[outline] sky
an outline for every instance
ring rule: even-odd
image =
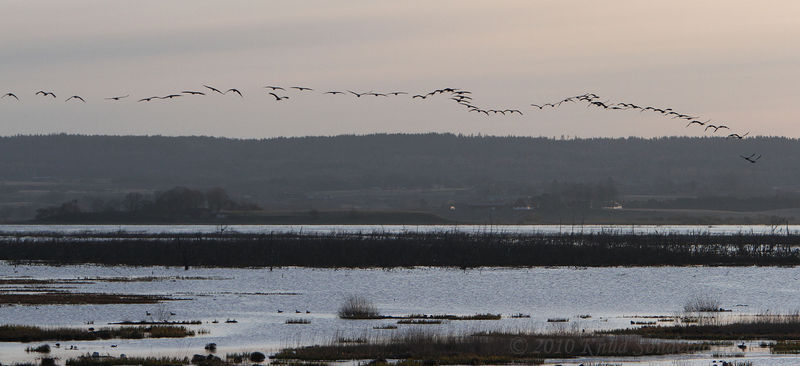
[[[0,135],[63,133],[129,135],[204,135],[243,138],[344,134],[445,132],[467,134],[569,137],[672,136],[712,136],[711,132],[654,113],[633,111],[606,111],[576,103],[541,111],[530,106],[589,92],[599,94],[600,100],[668,108],[732,127],[732,132],[760,135],[800,137],[796,104],[800,82],[800,21],[800,1],[643,1],[637,0],[421,1],[48,1],[1,1],[0,6],[0,94],[12,92],[22,100],[0,99]],[[443,96],[421,100],[405,95],[390,98],[323,95],[329,90],[426,92],[447,86],[471,91],[474,103],[487,108],[520,109],[525,115],[489,116],[468,112]],[[237,88],[244,94],[193,96],[137,103],[138,99],[190,90],[203,91],[204,83],[222,89]],[[313,87],[315,92],[282,91],[291,99],[277,102],[262,88],[266,85]],[[33,95],[37,90],[54,91],[56,99]],[[81,95],[87,103],[63,102],[70,95]],[[118,102],[103,98],[130,94]]]

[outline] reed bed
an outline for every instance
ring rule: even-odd
[[[628,234],[622,233],[548,234],[471,233],[441,232],[436,233],[345,233],[323,234],[280,233],[258,234],[223,233],[213,234],[147,234],[125,233],[103,234],[42,234],[7,235],[0,237],[0,260],[62,264],[92,263],[114,265],[149,266],[272,267],[293,266],[327,268],[344,268],[433,266],[467,268],[484,266],[507,267],[550,266],[622,266],[700,265],[750,266],[755,265],[800,265],[799,249],[800,235],[754,234],[719,235],[703,234]]]
[[[782,340],[800,340],[800,314],[776,315],[763,314],[752,316],[744,316],[725,322],[720,321],[710,318],[699,321],[695,324],[687,324],[664,326],[646,326],[638,328],[614,330],[605,333],[610,334],[639,335],[650,338],[669,339],[704,340],[755,340],[759,339]]]
[[[680,342],[655,342],[635,336],[553,335],[522,333],[443,334],[415,329],[403,332],[387,338],[374,338],[362,343],[351,343],[345,344],[334,342],[328,345],[322,345],[285,349],[275,355],[276,359],[315,361],[386,359],[418,360],[430,364],[482,364],[490,363],[499,364],[516,362],[541,363],[542,359],[584,356],[606,356],[610,357],[625,356],[661,355],[691,352],[708,349],[708,345],[698,343]]]
[[[92,293],[56,292],[47,292],[28,294],[6,293],[0,291],[0,304],[35,305],[67,305],[90,304],[153,304],[170,300],[179,300],[172,298],[152,295],[122,294]]]
[[[407,318],[412,319],[424,319],[447,320],[500,320],[502,315],[498,314],[484,313],[486,314],[462,315],[439,314],[437,315],[413,314],[408,316]]]
[[[21,325],[0,325],[0,342],[24,342],[47,341],[82,341],[87,340],[110,339],[177,338],[193,336],[194,332],[182,326],[123,327],[115,328],[102,328],[92,331],[81,328],[49,328]]]
[[[76,358],[71,358],[65,361],[65,366],[121,366],[130,365],[153,366],[165,366],[186,365],[190,364],[190,360],[187,358],[167,357],[130,357],[126,358],[104,357],[80,357]],[[206,363],[209,365],[223,365],[222,361],[215,363]]]

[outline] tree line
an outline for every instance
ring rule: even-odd
[[[41,221],[62,220],[72,220],[84,218],[84,214],[99,213],[115,216],[116,218],[131,217],[158,217],[179,215],[184,216],[203,216],[218,213],[224,210],[238,210],[245,211],[262,209],[257,205],[252,203],[233,200],[224,189],[217,187],[204,191],[179,186],[163,191],[157,191],[151,194],[135,192],[127,193],[120,199],[112,199],[106,200],[96,197],[89,200],[89,204],[82,204],[77,200],[70,200],[59,205],[37,209],[36,219]]]

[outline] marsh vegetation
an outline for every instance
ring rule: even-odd
[[[459,232],[413,233],[344,233],[312,234],[290,233],[248,234],[222,232],[206,234],[138,234],[134,233],[56,234],[51,233],[10,235],[0,236],[0,259],[21,263],[77,264],[86,263],[144,266],[273,267],[294,266],[324,268],[386,268],[424,266],[471,268],[484,266],[501,267],[558,266],[681,266],[688,265],[761,266],[800,265],[798,239],[793,235],[763,234],[712,235],[708,234],[635,234],[615,232],[560,234],[466,233]]]
[[[22,325],[0,325],[0,342],[24,342],[47,341],[82,341],[119,338],[124,339],[161,338],[181,338],[196,335],[193,331],[181,326],[122,327],[93,329],[57,327],[52,328]]]
[[[289,359],[311,361],[351,360],[372,359],[396,359],[417,360],[430,363],[447,364],[507,363],[513,362],[541,363],[543,358],[557,358],[583,356],[636,356],[686,353],[708,349],[708,345],[688,342],[654,342],[635,336],[610,336],[559,334],[513,333],[445,334],[416,330],[409,330],[387,338],[370,339],[362,343],[343,343],[333,342],[328,345],[323,345],[285,349],[276,354],[276,359]]]
[[[651,325],[642,327],[610,331],[609,333],[616,334],[639,335],[650,338],[669,339],[714,340],[736,340],[745,339],[756,340],[760,339],[781,340],[800,340],[800,315],[796,314],[784,315],[776,315],[764,314],[752,316],[742,316],[726,321],[713,318],[704,318],[696,323],[665,326],[655,326]]]

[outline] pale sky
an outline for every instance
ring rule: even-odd
[[[205,135],[249,138],[338,134],[446,132],[470,134],[541,136],[640,136],[705,135],[700,128],[685,128],[685,123],[654,114],[631,111],[604,111],[579,105],[566,105],[557,110],[538,111],[529,106],[591,91],[605,99],[670,108],[731,126],[735,132],[799,137],[797,99],[800,95],[800,1],[564,1],[374,1],[0,1],[0,95],[11,91],[22,99],[19,103],[7,98],[0,99],[0,135],[55,133],[163,135]],[[437,88],[454,87],[472,91],[475,103],[488,108],[519,108],[525,116],[491,117],[470,113],[444,98],[421,101],[406,96],[386,98],[325,95],[287,91],[290,100],[278,103],[261,87],[268,84],[284,86],[303,85],[322,91],[334,90],[426,92]],[[139,98],[203,89],[202,84],[242,90],[244,97],[209,95],[137,104]],[[55,100],[33,95],[38,90],[54,91],[59,97]],[[65,98],[76,94],[86,98],[87,103],[64,103]],[[132,96],[117,103],[102,98],[128,94]]]

